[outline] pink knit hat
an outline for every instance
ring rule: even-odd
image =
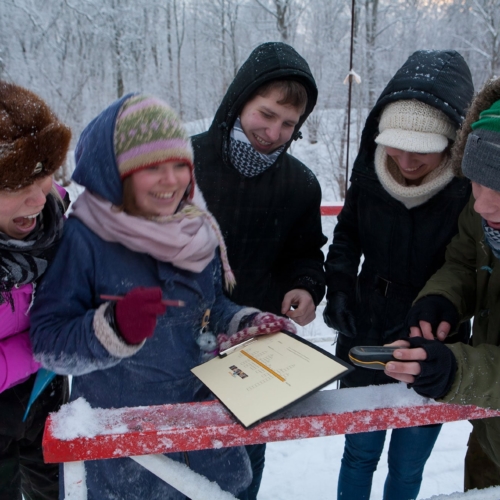
[[[191,187],[187,198],[192,199],[194,193],[193,152],[189,136],[184,126],[176,113],[163,101],[150,95],[140,94],[127,99],[122,106],[117,117],[114,134],[114,141],[115,153],[119,172],[122,179],[142,169],[170,161],[183,161],[190,165],[191,172]]]

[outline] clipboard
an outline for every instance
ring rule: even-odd
[[[245,428],[249,428],[285,408],[305,398],[334,381],[341,378],[354,369],[351,365],[308,341],[290,332],[283,331],[278,333],[256,337],[250,342],[245,342],[233,348],[223,356],[219,356],[192,369],[192,373],[201,380]]]

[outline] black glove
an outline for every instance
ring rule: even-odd
[[[425,321],[431,324],[432,332],[436,335],[439,324],[444,321],[448,322],[451,326],[450,332],[454,331],[458,325],[459,319],[458,311],[451,301],[440,295],[430,295],[422,298],[415,303],[409,311],[406,318],[406,325],[408,328],[415,326],[419,327],[419,321]]]
[[[354,338],[356,336],[356,332],[354,316],[352,312],[354,308],[354,300],[346,293],[341,291],[337,291],[327,296],[327,304],[322,315],[327,326],[348,337]]]
[[[457,363],[453,352],[439,340],[429,340],[422,337],[405,338],[410,344],[411,348],[421,347],[427,352],[427,359],[419,362],[421,369],[421,373],[417,376],[412,384],[408,384],[408,388],[412,388],[421,396],[438,399],[446,395],[449,391],[453,383],[457,369]]]

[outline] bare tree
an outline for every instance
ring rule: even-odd
[[[485,61],[487,70],[484,74],[483,81],[500,76],[500,12],[498,0],[467,0],[463,4],[462,14],[464,11],[472,13],[472,19],[476,21],[469,25],[466,34],[458,36],[467,49],[478,56],[481,61]]]
[[[300,0],[271,0],[271,6],[261,0],[255,0],[260,7],[261,7],[276,20],[276,26],[283,42],[289,43],[293,40],[296,27],[299,19],[305,9],[306,5],[305,3],[301,3]]]
[[[341,176],[347,144],[343,133],[346,129],[345,114],[347,91],[342,83],[349,68],[350,3],[343,0],[140,0],[50,0],[0,0],[0,77],[28,87],[46,99],[61,118],[72,127],[75,141],[84,126],[113,100],[129,91],[146,90],[166,99],[181,113],[184,120],[207,120],[198,127],[206,128],[241,63],[259,43],[279,39],[294,46],[308,61],[319,88],[319,96],[315,112],[306,124],[314,153],[308,151],[308,158],[319,155],[322,170],[332,183],[343,183]],[[421,48],[456,48],[466,57],[478,88],[486,79],[500,75],[500,11],[497,0],[454,0],[450,2],[431,0],[358,0],[354,70],[361,75],[362,84],[353,88],[352,107],[355,111],[351,148],[355,148],[366,116],[382,89],[412,51]],[[335,117],[334,123],[325,119],[329,112]]]
[[[184,118],[182,94],[182,49],[184,41],[185,31],[185,3],[181,0],[173,0],[173,16],[175,24],[177,59],[177,79],[178,101],[178,109],[181,119]]]
[[[173,78],[174,74],[174,63],[172,45],[172,22],[171,24],[172,16],[172,9],[171,0],[167,0],[166,5],[166,24],[167,32],[166,36],[167,44],[167,51],[169,67],[169,74],[168,78],[169,86],[169,92],[170,96],[174,96],[174,82]]]
[[[376,101],[375,79],[375,67],[376,63],[375,56],[377,31],[378,11],[379,0],[365,0],[365,10],[366,50],[366,79],[368,90],[368,108],[371,109]]]

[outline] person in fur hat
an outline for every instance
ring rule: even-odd
[[[224,288],[231,289],[235,283],[219,227],[207,208],[193,174],[193,152],[187,132],[174,111],[163,101],[145,94],[130,94],[111,104],[85,128],[78,142],[73,180],[85,187],[69,217],[59,251],[38,292],[32,314],[31,337],[36,360],[55,372],[74,375],[71,400],[84,397],[93,408],[109,408],[203,401],[212,397],[190,370],[215,353],[218,344],[225,348],[257,329],[261,333],[273,333],[285,329],[294,331],[294,326],[288,319],[234,304],[224,294]],[[127,500],[160,499],[181,500],[183,495],[129,458],[91,461],[85,463],[88,500],[111,498]],[[246,500],[244,491],[252,479],[248,456],[244,446],[173,454],[169,456],[219,484],[221,488]],[[184,307],[165,307],[163,299],[183,301]],[[210,329],[204,331],[208,314]]]
[[[453,152],[455,168],[472,181],[472,196],[459,217],[459,232],[447,248],[445,263],[429,280],[418,296],[408,316],[411,332],[409,341],[398,341],[399,345],[413,348],[395,351],[394,357],[406,362],[389,362],[386,367],[386,374],[407,383],[419,394],[445,402],[500,409],[500,279],[500,78],[487,83],[475,98],[466,118]],[[464,490],[481,489],[500,485],[500,418],[471,421],[473,429],[469,438],[465,463]],[[466,343],[446,345],[433,339],[457,328],[458,324],[467,322],[474,316],[471,346]]]
[[[58,465],[44,464],[41,443],[47,414],[58,409],[67,396],[67,380],[63,377],[56,377],[32,405],[25,421],[24,417],[40,363],[34,360],[29,338],[30,308],[37,283],[46,271],[62,234],[64,214],[68,204],[65,191],[53,182],[53,173],[64,163],[71,136],[69,128],[62,124],[42,99],[23,87],[0,80],[0,416],[0,500],[38,499],[43,500],[54,500],[58,498]]]
[[[417,51],[411,55],[386,86],[369,115],[363,130],[359,152],[354,164],[350,186],[336,226],[325,264],[327,279],[327,303],[324,313],[325,323],[339,332],[335,354],[349,363],[349,350],[355,346],[380,346],[407,335],[406,316],[416,296],[427,280],[443,263],[446,246],[457,232],[458,216],[469,198],[470,184],[467,179],[457,177],[452,168],[450,148],[473,94],[473,86],[470,71],[463,57],[454,50],[442,51]],[[388,471],[383,494],[384,500],[415,499],[419,491],[424,467],[440,431],[440,425],[392,430],[388,454]],[[366,433],[346,435],[338,485],[338,498],[369,499],[374,474],[384,446],[386,430]],[[357,387],[395,382],[383,372],[364,368],[357,368],[341,380],[341,387]],[[467,338],[471,327],[464,323],[453,338]],[[361,255],[364,259],[360,269]]]

